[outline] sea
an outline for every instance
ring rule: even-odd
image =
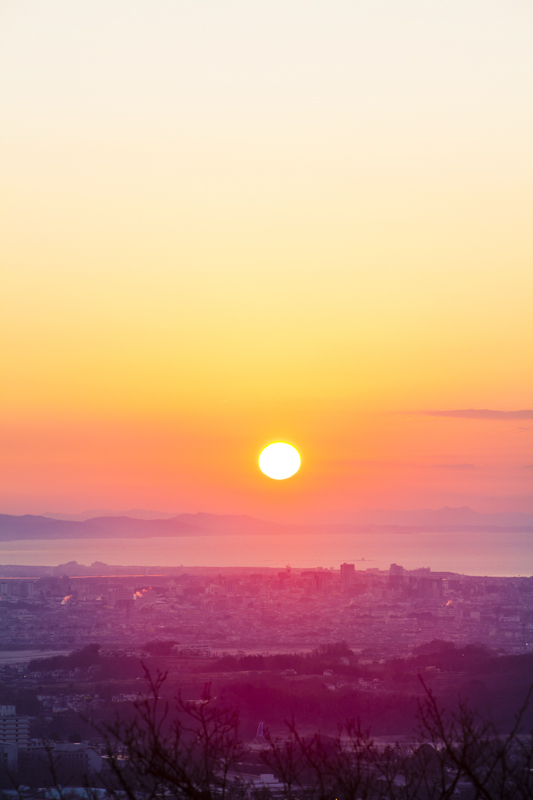
[[[448,571],[461,574],[485,576],[533,576],[533,531],[480,532],[465,531],[460,532],[374,533],[316,533],[287,535],[269,534],[212,535],[148,538],[24,540],[0,543],[0,565],[55,566],[72,561],[88,566],[97,561],[112,565],[150,567],[154,566],[284,568],[288,565],[294,568],[338,568],[342,562],[355,563],[356,569],[388,569],[392,562],[410,570],[429,566],[434,571]]]

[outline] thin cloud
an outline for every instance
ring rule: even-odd
[[[413,466],[419,466],[408,462],[398,461],[386,461],[362,459],[340,459],[330,462],[340,466],[377,466],[375,467],[390,466],[404,467]]]
[[[459,470],[476,469],[476,465],[469,463],[458,463],[454,464],[438,464],[430,465],[434,468],[441,469],[452,469]]]
[[[345,459],[332,462],[338,466],[357,467],[392,467],[422,469],[437,469],[466,470],[478,468],[476,464],[463,462],[459,463],[428,464],[412,462],[398,461],[384,461],[357,459]]]
[[[421,412],[421,415],[429,416],[492,420],[514,420],[533,419],[533,410],[502,411],[498,410],[482,409],[462,409],[457,410],[433,410]]]

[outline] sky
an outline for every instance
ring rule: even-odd
[[[533,134],[533,7],[524,1],[302,0],[212,0],[2,0],[0,7],[0,227],[0,512],[13,514],[139,508],[181,512],[248,513],[272,519],[325,519],[336,510],[469,506],[478,511],[533,511],[533,320],[532,220]],[[277,439],[295,443],[302,454],[302,469],[289,481],[270,481],[256,467],[261,447]]]

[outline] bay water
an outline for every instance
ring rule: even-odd
[[[428,567],[435,571],[448,571],[471,575],[504,576],[533,576],[533,532],[515,531],[464,532],[394,533],[317,533],[288,535],[270,534],[211,535],[150,538],[24,540],[0,543],[0,565],[55,566],[71,561],[86,565],[99,561],[111,565],[152,566],[282,568],[289,564],[295,568],[336,567],[344,562],[355,563],[356,569],[388,569],[392,562],[409,569]]]

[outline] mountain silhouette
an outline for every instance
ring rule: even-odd
[[[258,519],[244,515],[219,515],[206,513],[180,514],[164,519],[148,519],[125,516],[99,516],[82,520],[62,519],[36,515],[0,515],[0,541],[14,541],[24,539],[61,539],[140,538],[238,534],[299,533],[325,533],[333,531],[358,533],[364,531],[394,531],[400,532],[506,529],[533,529],[533,514],[513,512],[489,514],[480,514],[464,506],[457,508],[425,509],[408,511],[370,510],[345,515],[343,522],[324,523],[315,525],[283,524]]]

